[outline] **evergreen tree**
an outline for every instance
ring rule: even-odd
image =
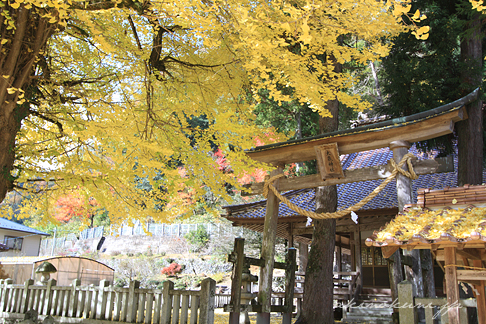
[[[411,35],[405,33],[395,37],[389,56],[383,60],[384,91],[386,99],[385,105],[377,108],[379,113],[395,117],[406,116],[433,108],[451,102],[464,96],[476,88],[481,86],[483,36],[481,30],[480,13],[473,9],[469,1],[454,1],[418,0],[413,3],[412,12],[419,8],[428,18],[418,24],[428,24],[431,29],[428,40],[418,40]],[[482,165],[483,153],[481,100],[467,106],[469,120],[456,124],[456,133],[459,151],[459,169],[458,186],[466,183],[475,184],[482,183]],[[454,135],[449,135],[419,144],[420,147],[427,149],[434,148],[440,150],[442,154],[451,154]]]

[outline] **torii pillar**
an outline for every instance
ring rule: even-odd
[[[257,324],[269,324],[270,322],[271,303],[272,283],[274,266],[274,262],[276,238],[279,209],[279,200],[271,190],[268,193],[262,243],[261,258],[264,264],[260,271],[258,301],[262,308],[261,312],[257,313]],[[270,173],[270,178],[282,174],[284,165],[278,165],[276,169]],[[279,179],[274,181],[273,186],[278,190]]]
[[[424,297],[424,284],[422,272],[422,267],[420,254],[420,250],[414,250],[410,251],[403,251],[404,257],[404,263],[408,263],[405,267],[405,276],[408,281],[412,282],[414,297]],[[396,185],[398,205],[399,212],[403,211],[405,205],[412,204],[412,180],[402,174],[398,174],[396,180]],[[410,143],[406,141],[394,141],[390,143],[390,148],[393,152],[394,161],[397,163],[407,154],[410,147]],[[400,253],[400,249],[394,253],[395,262],[389,268],[393,271],[389,276],[394,280],[390,282],[392,288],[392,292],[396,291],[397,284],[400,283],[401,269],[397,269],[401,266]],[[409,171],[406,164],[401,168],[407,171]],[[397,298],[394,294],[391,298]],[[432,267],[432,264],[428,265]]]

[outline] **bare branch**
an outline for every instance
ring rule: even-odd
[[[43,115],[38,112],[33,110],[29,110],[30,114],[31,114],[44,120],[54,124],[57,126],[62,136],[63,135],[64,137],[63,126],[59,121],[58,121]]]

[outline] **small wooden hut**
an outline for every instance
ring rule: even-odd
[[[443,271],[445,280],[445,291],[447,298],[447,311],[450,324],[460,323],[459,300],[459,282],[464,282],[474,286],[473,291],[477,301],[478,323],[486,323],[486,293],[485,289],[486,273],[485,263],[486,259],[486,186],[466,186],[457,188],[446,188],[442,190],[420,190],[417,204],[409,206],[405,211],[397,216],[383,228],[375,233],[365,241],[367,246],[381,248],[384,257],[387,258],[400,249],[408,250],[421,249],[431,250],[432,255]]]

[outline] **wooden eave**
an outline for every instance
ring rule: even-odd
[[[455,122],[467,119],[467,115],[464,106],[477,98],[479,90],[477,89],[467,96],[448,104],[423,112],[405,117],[398,118],[366,126],[323,134],[318,136],[257,147],[245,152],[249,157],[260,162],[278,165],[314,160],[316,156],[314,146],[337,142],[340,154],[348,154],[363,151],[376,149],[389,146],[391,141],[407,141],[411,143],[425,140],[451,133]]]
[[[360,230],[373,230],[378,229],[383,226],[393,218],[397,214],[398,210],[396,207],[390,208],[375,210],[364,210],[359,212],[359,224],[354,223],[350,217],[344,217],[336,220],[336,231],[339,233],[348,233],[357,228],[358,226]],[[307,216],[296,215],[289,217],[278,217],[279,231],[279,237],[286,238],[290,237],[290,232],[292,229],[294,235],[306,235],[312,238],[313,226],[304,226],[307,221]],[[258,218],[240,218],[236,216],[227,216],[223,216],[233,223],[233,226],[240,226],[263,233],[264,217]],[[284,234],[285,231],[289,231],[288,232]]]

